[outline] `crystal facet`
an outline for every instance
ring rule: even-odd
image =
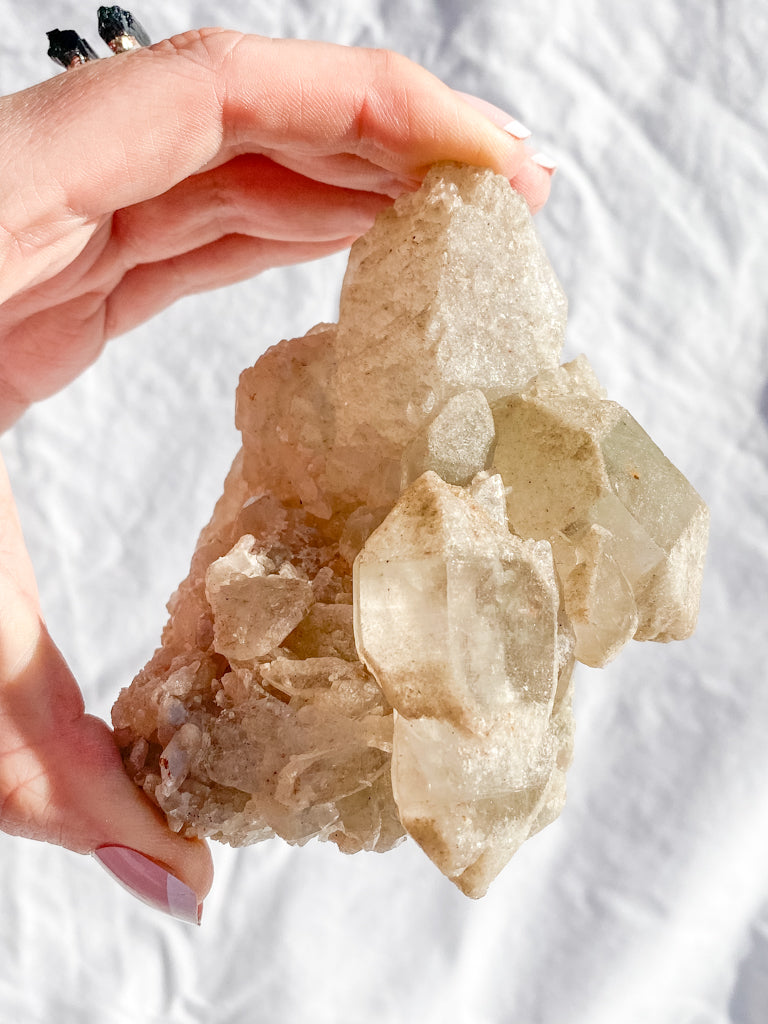
[[[512,528],[522,536],[551,540],[565,590],[566,607],[577,631],[577,657],[591,665],[604,665],[630,637],[662,641],[689,637],[696,623],[708,528],[708,512],[700,497],[625,409],[605,399],[584,357],[559,368],[536,375],[523,389],[493,404],[497,435],[494,465],[508,486],[507,508]]]

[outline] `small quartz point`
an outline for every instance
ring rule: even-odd
[[[448,483],[466,486],[479,473],[486,469],[495,439],[495,430],[492,412],[483,391],[475,389],[458,394],[448,399],[435,417],[406,448],[402,458],[401,485],[405,487],[428,470],[432,470]]]
[[[269,654],[303,621],[314,601],[313,587],[308,580],[302,579],[290,562],[283,562],[278,572],[274,562],[256,549],[256,539],[246,533],[228,554],[214,561],[206,572],[206,597],[212,609],[214,628],[214,650],[232,662],[247,662]]]
[[[608,400],[583,357],[559,368],[567,305],[520,196],[491,171],[445,163],[430,170],[419,192],[402,196],[351,249],[338,320],[271,348],[241,376],[235,406],[243,443],[192,559],[189,575],[172,597],[160,649],[116,701],[112,718],[127,770],[180,833],[242,845],[278,835],[291,843],[330,839],[344,852],[389,850],[409,833],[446,876],[471,897],[481,896],[523,841],[557,818],[565,798],[565,774],[572,756],[571,674],[575,656],[590,665],[605,664],[632,638],[665,640],[687,636],[695,623],[707,525],[706,509],[696,493],[624,409]]]

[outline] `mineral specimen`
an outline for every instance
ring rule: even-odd
[[[162,808],[174,830],[242,845],[277,834],[292,843],[329,838],[345,852],[390,849],[408,832],[447,876],[472,898],[481,895],[522,842],[560,814],[572,748],[571,679],[574,657],[596,666],[612,658],[630,638],[672,640],[690,634],[695,622],[707,528],[707,511],[698,496],[624,409],[607,400],[584,358],[558,367],[565,326],[565,299],[539,243],[524,200],[490,171],[445,164],[432,169],[419,192],[402,197],[352,249],[341,297],[339,325],[323,325],[269,350],[239,381],[236,419],[244,439],[210,523],[203,531],[188,576],[171,600],[161,648],[114,705],[113,720],[128,772]]]
[[[117,6],[107,7],[103,6],[98,8],[98,30],[101,37],[114,53],[121,53],[137,48],[150,45],[151,40],[145,29],[130,12]]]

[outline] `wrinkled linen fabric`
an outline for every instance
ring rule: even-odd
[[[25,1024],[193,1024],[283,1024],[311,1020],[316,1024],[764,1024],[768,1014],[768,528],[768,249],[768,91],[765,61],[768,13],[762,0],[649,0],[642,4],[556,0],[516,3],[409,0],[232,2],[170,0],[164,5],[129,6],[155,39],[202,24],[397,49],[456,87],[494,101],[533,130],[531,145],[559,161],[551,199],[536,223],[571,304],[565,358],[585,352],[612,398],[624,404],[711,505],[712,533],[698,631],[682,645],[633,644],[602,672],[577,667],[576,752],[564,814],[522,849],[480,902],[467,901],[411,842],[386,855],[345,857],[328,845],[292,849],[277,841],[238,851],[215,846],[216,879],[200,931],[165,919],[128,897],[90,859],[55,848],[0,835],[0,1018]],[[89,710],[107,717],[114,697],[152,653],[165,618],[164,603],[185,574],[198,530],[207,520],[238,442],[232,412],[237,375],[269,345],[335,317],[344,255],[180,302],[152,322],[111,343],[101,360],[64,393],[32,409],[2,441],[51,630],[81,682]],[[0,0],[0,90],[15,91],[57,72],[46,56],[46,29],[73,27],[96,44],[96,4]]]

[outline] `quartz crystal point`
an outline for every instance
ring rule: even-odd
[[[570,761],[570,706],[567,700],[572,663],[572,633],[560,611],[560,591],[548,543],[520,540],[501,524],[465,489],[451,487],[429,471],[405,491],[381,526],[370,536],[355,563],[355,637],[359,653],[395,710],[392,780],[401,821],[440,869],[471,897],[482,896],[500,867],[532,832],[537,831],[554,772]]]
[[[708,530],[708,512],[701,498],[625,409],[605,397],[584,356],[560,368],[538,374],[523,389],[494,403],[497,442],[493,464],[508,486],[507,510],[512,528],[522,536],[551,540],[565,590],[566,607],[576,630],[578,659],[592,665],[603,665],[630,638],[664,641],[689,637],[696,623]]]
[[[296,360],[309,385],[305,400],[291,395],[290,427],[281,413],[281,437],[300,435],[300,456],[311,463],[307,472],[291,473],[298,456],[288,456],[280,487],[286,496],[300,492],[305,506],[322,515],[341,501],[373,507],[393,504],[402,486],[402,451],[429,425],[451,397],[480,389],[487,399],[507,394],[544,368],[557,366],[565,332],[566,300],[539,241],[525,202],[493,174],[443,164],[439,175],[430,175],[420,192],[401,197],[352,248],[341,294],[339,327],[327,328],[319,364],[307,365],[306,347],[320,348],[309,340]],[[238,406],[238,423],[255,425],[259,410]],[[298,414],[304,417],[300,429],[294,423]],[[445,422],[434,430],[449,429]]]
[[[242,443],[210,522],[202,531],[188,576],[171,599],[161,648],[114,704],[113,721],[128,773],[163,810],[173,830],[241,845],[278,835],[292,843],[330,839],[346,852],[388,850],[409,832],[438,867],[469,896],[480,896],[522,842],[558,816],[572,751],[571,672],[574,658],[602,665],[632,637],[664,640],[684,636],[694,627],[706,531],[706,511],[698,496],[624,409],[607,400],[584,358],[559,368],[566,302],[536,235],[524,200],[493,172],[447,164],[432,168],[419,192],[401,197],[352,248],[341,297],[339,325],[320,324],[301,338],[275,345],[241,375],[235,410]]]
[[[538,240],[525,201],[500,186],[499,177],[445,168],[442,184],[402,198],[378,219],[374,228],[353,246],[341,297],[334,387],[344,399],[337,407],[337,429],[343,441],[352,442],[364,423],[376,430],[384,451],[388,443],[403,447],[451,395],[479,387],[489,396],[505,395],[542,369],[557,367],[565,331],[567,302]],[[376,408],[375,422],[370,423],[369,409]]]

